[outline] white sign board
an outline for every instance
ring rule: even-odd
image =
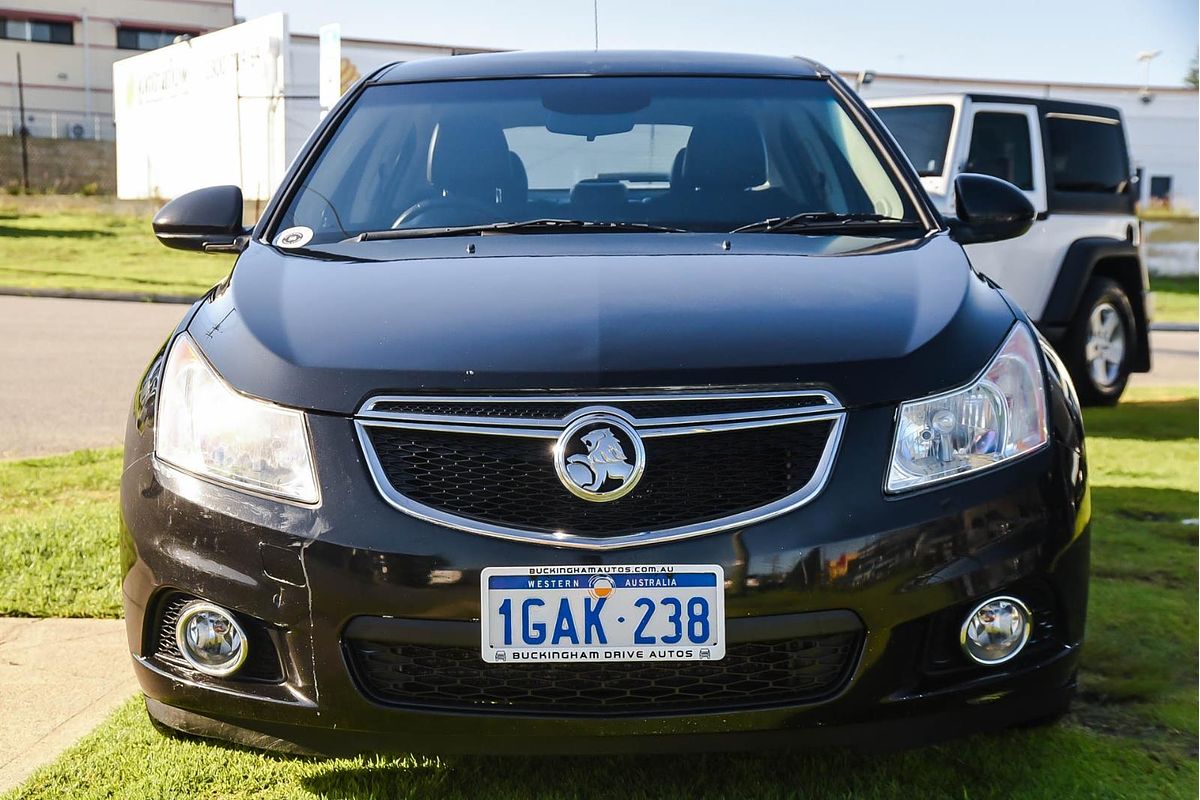
[[[277,13],[116,62],[113,67],[118,197],[123,198],[171,198],[200,187],[222,184],[240,185],[247,200],[268,198],[286,171],[284,90],[286,85],[284,49],[287,38],[286,15]]]
[[[319,100],[322,118],[329,111],[341,96],[341,47],[340,24],[331,23],[319,27]]]

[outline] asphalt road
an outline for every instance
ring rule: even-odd
[[[153,354],[178,323],[187,307],[176,305],[66,299],[0,296],[0,458],[42,455],[118,444],[123,440],[125,420],[136,382]]]
[[[118,444],[122,441],[126,416],[136,381],[153,353],[182,317],[186,306],[104,301],[0,296],[0,458],[35,456]],[[1199,336],[1194,332],[1153,332],[1154,372],[1134,377],[1134,385],[1184,385],[1197,383]]]

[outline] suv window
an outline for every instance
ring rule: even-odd
[[[920,177],[940,176],[943,172],[955,110],[953,106],[944,104],[934,105],[882,107],[874,109],[909,158]]]
[[[1049,136],[1050,163],[1054,190],[1060,192],[1120,193],[1130,178],[1123,130],[1117,120],[1110,121],[1099,118],[1050,113],[1046,119]]]
[[[998,112],[979,112],[974,115],[970,145],[965,171],[984,174],[1003,179],[1025,190],[1033,190],[1032,154],[1028,118],[1022,114]]]
[[[295,192],[279,227],[311,227],[316,245],[373,231],[485,225],[553,218],[598,223],[633,223],[698,231],[726,231],[769,218],[812,212],[917,220],[917,213],[892,172],[826,81],[810,79],[637,77],[490,79],[377,85],[366,87]]]

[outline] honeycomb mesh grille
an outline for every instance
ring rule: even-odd
[[[387,643],[358,639],[345,640],[350,662],[360,690],[378,703],[410,707],[576,716],[716,712],[740,708],[781,706],[817,701],[837,691],[848,677],[860,646],[860,633],[848,632],[774,641],[731,644],[724,659],[717,662],[635,662],[492,664],[481,661],[478,651],[453,647]]]
[[[283,677],[276,648],[264,623],[239,614],[236,619],[246,633],[248,650],[246,662],[230,680],[246,680],[266,682],[281,682]],[[184,593],[172,592],[163,598],[159,604],[158,621],[151,644],[150,655],[157,660],[179,669],[195,672],[183,657],[176,641],[175,628],[185,605],[200,598]]]
[[[434,432],[368,425],[368,435],[387,480],[399,494],[430,507],[462,517],[508,527],[545,532],[561,531],[579,536],[606,537],[661,530],[714,520],[761,507],[800,490],[814,477],[834,422],[827,419],[791,424],[645,439],[646,462],[645,473],[633,493],[602,505],[574,497],[559,481],[552,463],[552,440],[472,433]]]
[[[671,399],[632,401],[590,400],[585,396],[559,402],[549,401],[541,402],[481,400],[448,401],[413,398],[391,401],[378,401],[371,405],[372,411],[391,414],[449,416],[484,418],[512,418],[546,420],[559,420],[579,409],[596,405],[615,406],[638,419],[649,419],[811,408],[828,403],[824,396],[815,394],[777,397],[716,397],[712,399]]]

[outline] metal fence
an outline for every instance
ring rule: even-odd
[[[0,192],[18,192],[23,190],[27,179],[29,191],[37,193],[62,193],[113,194],[116,188],[115,148],[112,142],[100,140],[38,137],[28,136],[23,156],[20,136],[0,136]]]
[[[116,138],[112,113],[93,113],[89,115],[78,112],[31,108],[25,110],[25,125],[31,137],[54,139],[112,141]],[[20,113],[17,108],[0,105],[0,135],[15,137],[20,133]]]

